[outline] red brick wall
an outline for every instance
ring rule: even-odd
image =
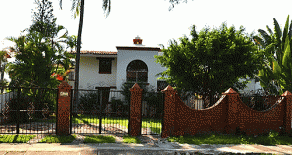
[[[141,119],[142,111],[142,93],[143,89],[141,89],[137,83],[130,89],[131,93],[131,97],[130,112],[129,128],[129,135],[134,136],[142,135],[141,134],[141,129],[142,117]]]
[[[71,92],[72,86],[71,86],[65,81],[63,81],[58,87],[58,110],[57,123],[56,134],[59,135],[69,135],[70,129],[70,110],[70,106]]]
[[[291,130],[291,93],[289,92],[282,94],[286,97],[275,107],[273,109],[264,111],[265,112],[256,111],[246,106],[240,99],[238,93],[231,89],[227,90],[216,104],[209,108],[201,110],[192,109],[185,105],[170,85],[163,92],[165,93],[164,114],[164,122],[162,132],[162,137],[164,138],[172,135],[177,136],[182,136],[187,134],[192,135],[199,133],[207,133],[211,132],[224,133],[234,133],[237,127],[245,131],[247,135],[257,134],[272,130],[280,131],[280,126],[285,126],[286,132]],[[290,101],[286,102],[287,97]]]

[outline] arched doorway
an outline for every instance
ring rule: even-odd
[[[147,64],[140,60],[134,60],[132,61],[128,64],[126,71],[127,73],[127,82],[148,82],[148,69]]]

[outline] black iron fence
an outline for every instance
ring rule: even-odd
[[[278,100],[282,99],[284,98],[279,95],[271,95],[264,92],[258,91],[256,92],[243,92],[239,93],[239,97],[243,103],[247,105],[249,107],[255,110],[260,111],[266,110],[272,107]],[[179,94],[183,102],[188,106],[193,109],[197,109],[198,110],[210,107],[214,105],[222,96],[222,94],[215,94],[211,100],[208,96],[204,98],[202,95],[198,95],[195,93],[191,94]]]
[[[154,135],[161,134],[162,131],[164,106],[164,94],[159,91],[157,92],[149,92],[145,93],[142,97],[142,121],[141,134],[144,135]]]
[[[78,91],[79,96],[78,103],[75,99],[75,94],[76,90],[72,89],[71,110],[71,122],[70,124],[71,134],[75,133],[82,134],[128,134],[129,106],[123,99],[124,98],[120,91],[115,91],[107,89],[92,90],[88,90],[80,89]]]
[[[213,106],[222,96],[222,94],[216,94],[211,98],[208,96],[205,97],[205,98],[201,95],[196,94],[198,93],[193,93],[191,94],[178,94],[182,96],[181,97],[182,101],[188,106],[193,109],[199,110]]]
[[[58,89],[39,88],[3,87],[8,93],[0,95],[1,109],[1,117],[0,133],[3,134],[56,134],[57,98]]]
[[[279,95],[271,95],[261,92],[241,92],[239,95],[241,101],[249,107],[255,110],[259,111],[263,111],[268,109],[274,106],[275,105],[277,101],[284,99],[284,97]]]

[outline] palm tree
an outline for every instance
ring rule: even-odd
[[[6,82],[4,80],[4,74],[6,67],[6,66],[8,55],[7,51],[3,50],[1,51],[0,52],[0,67],[1,65],[0,69],[1,75],[1,81],[0,79],[1,83],[1,87],[2,86],[1,90],[1,94],[2,94],[4,89],[3,86],[4,86]]]
[[[80,15],[79,26],[78,30],[77,47],[76,59],[75,70],[75,80],[74,89],[77,90],[78,90],[79,84],[79,71],[80,53],[81,37],[83,24],[84,8],[84,0],[72,0],[72,6],[71,11],[75,10],[74,14],[74,18],[75,18]],[[111,10],[111,0],[103,0],[103,10],[106,11],[107,11],[106,16],[107,18]],[[77,91],[75,91],[74,98],[74,99],[77,103],[78,106],[78,100],[79,100]],[[62,0],[59,0],[60,3],[59,3],[61,10],[62,8]]]
[[[292,91],[292,85],[291,80],[292,76],[291,63],[291,49],[292,43],[291,39],[292,33],[292,20],[289,28],[289,15],[288,15],[285,26],[283,32],[275,18],[273,18],[274,22],[274,33],[267,25],[266,27],[269,33],[269,34],[265,31],[261,29],[258,30],[260,36],[255,36],[254,39],[256,43],[260,45],[260,50],[262,50],[264,64],[263,68],[259,72],[258,77],[261,83],[262,88],[263,87],[279,93],[283,93],[283,89]]]

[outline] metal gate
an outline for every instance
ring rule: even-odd
[[[120,91],[111,91],[107,89],[89,90],[79,89],[78,90],[72,89],[71,95],[70,124],[70,134],[128,134],[129,110],[129,103],[124,100],[123,96]],[[75,93],[78,93],[78,98],[75,99]]]
[[[0,87],[5,89],[5,93],[0,94],[1,109],[1,113],[0,120],[1,118],[0,133],[3,134],[56,134],[57,106],[58,94],[58,89],[39,88],[7,87]]]
[[[142,102],[142,118],[141,131],[141,135],[161,135],[163,123],[164,107],[164,94],[160,92],[148,92],[144,94],[143,93]]]

